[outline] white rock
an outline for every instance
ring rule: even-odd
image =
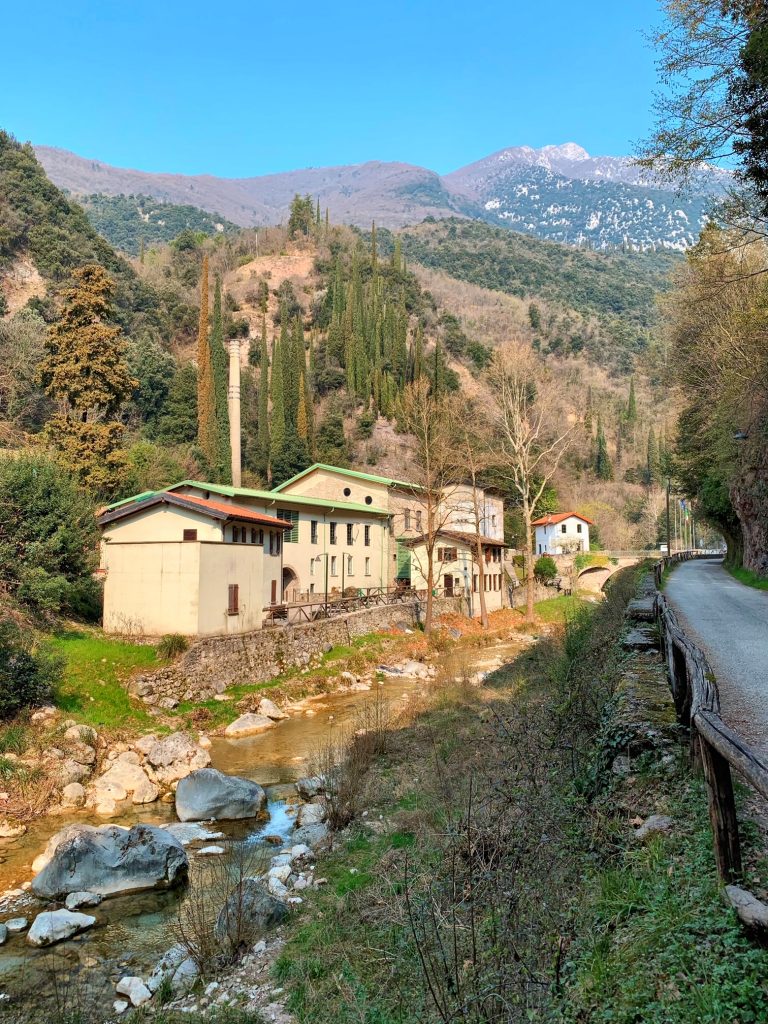
[[[72,912],[68,910],[57,910],[38,914],[27,935],[27,942],[38,947],[51,945],[68,938],[77,933],[93,926],[96,920],[94,916]]]
[[[295,881],[293,885],[294,890],[302,890],[308,888],[310,885],[310,883],[306,877],[300,874]]]
[[[179,966],[187,957],[187,949],[179,943],[167,950],[161,959],[156,965],[146,983],[150,991],[154,993],[160,986],[165,977],[172,978],[176,970]]]
[[[121,979],[116,986],[116,990],[117,994],[127,996],[130,1002],[134,1007],[138,1007],[149,1001],[152,997],[152,994],[141,978],[134,976],[128,976]]]
[[[287,899],[288,891],[285,885],[277,878],[271,876],[268,880],[267,887],[270,893],[275,897],[279,899]]]
[[[635,838],[642,840],[653,834],[664,833],[671,831],[673,824],[673,820],[669,816],[663,815],[651,815],[635,830]]]
[[[298,813],[297,820],[297,827],[320,824],[325,821],[326,815],[325,805],[321,803],[309,803],[301,806]]]
[[[220,987],[220,983],[216,981],[212,981],[204,990],[206,996],[211,997]]]
[[[268,874],[268,879],[277,879],[282,883],[286,883],[292,872],[291,864],[286,864],[284,865],[278,865],[269,869]]]
[[[224,847],[217,845],[210,845],[202,848],[196,851],[199,856],[221,855],[225,853]]]
[[[65,901],[65,905],[68,910],[74,910],[83,906],[96,906],[100,904],[103,898],[101,894],[95,892],[83,891],[73,892],[68,894]]]
[[[305,844],[296,844],[291,848],[290,857],[292,861],[303,858],[312,858],[313,854],[311,848]]]
[[[138,759],[137,753],[131,751],[122,753],[107,771],[93,782],[91,787],[93,796],[93,802],[98,803],[103,797],[117,801],[124,800],[130,793],[133,804],[143,804],[152,802],[158,798],[160,792],[158,787],[150,781],[144,769],[137,763],[123,759],[128,756]]]
[[[252,952],[256,955],[260,955],[266,952],[267,946],[265,939],[260,939],[252,948]]]
[[[28,926],[28,919],[25,917],[15,917],[4,922],[6,928],[9,934],[17,934],[26,930]]]
[[[86,792],[84,787],[78,782],[74,782],[67,785],[62,789],[61,796],[61,801],[63,806],[69,808],[79,808],[84,805],[86,797]]]
[[[167,831],[177,839],[184,847],[192,842],[202,840],[212,840],[222,838],[225,834],[220,831],[213,831],[195,822],[175,822],[159,826]]]
[[[97,732],[91,727],[84,724],[69,726],[64,733],[64,738],[70,741],[83,743],[93,747],[97,740]]]
[[[291,853],[281,853],[273,856],[270,863],[272,868],[286,865],[290,865],[292,861]]]
[[[174,992],[188,992],[194,985],[199,973],[198,967],[191,958],[184,959],[174,973],[171,982]]]
[[[27,826],[23,824],[10,822],[6,819],[0,819],[0,838],[16,838],[27,833]]]
[[[7,941],[9,932],[5,924],[0,924],[0,945],[2,945]]]
[[[251,713],[247,713],[242,715],[234,721],[228,725],[224,731],[224,735],[230,738],[241,738],[259,734],[275,727],[275,722],[270,718],[265,715]]]
[[[124,1000],[115,1000],[113,1003],[113,1009],[117,1014],[121,1014],[125,1012],[130,1005],[128,1001]]]
[[[140,748],[153,768],[155,776],[161,784],[170,785],[179,781],[198,769],[207,767],[210,763],[210,755],[203,745],[195,743],[186,733],[177,732],[160,739],[153,737],[153,743],[142,743]]]
[[[260,702],[257,709],[257,714],[264,716],[275,721],[286,719],[289,716],[283,711],[271,700],[265,697]]]

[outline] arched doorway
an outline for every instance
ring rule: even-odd
[[[299,583],[297,574],[291,567],[284,566],[282,572],[282,597],[283,603],[288,603],[299,600]]]

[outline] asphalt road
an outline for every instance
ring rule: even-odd
[[[715,674],[721,698],[721,709],[724,720],[748,740],[768,760],[768,591],[755,590],[738,582],[716,560],[693,560],[679,565],[668,578],[665,593],[686,633],[703,649]]]

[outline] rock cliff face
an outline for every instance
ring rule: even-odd
[[[741,464],[738,469],[738,477],[731,487],[731,499],[742,528],[743,548],[743,565],[755,573],[768,576],[768,445],[759,437],[749,441],[741,455]]]

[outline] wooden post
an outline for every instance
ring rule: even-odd
[[[719,874],[724,882],[731,883],[739,879],[742,872],[741,853],[735,802],[730,766],[727,760],[700,735],[699,744],[704,774],[707,786],[710,818],[713,833],[716,861]]]

